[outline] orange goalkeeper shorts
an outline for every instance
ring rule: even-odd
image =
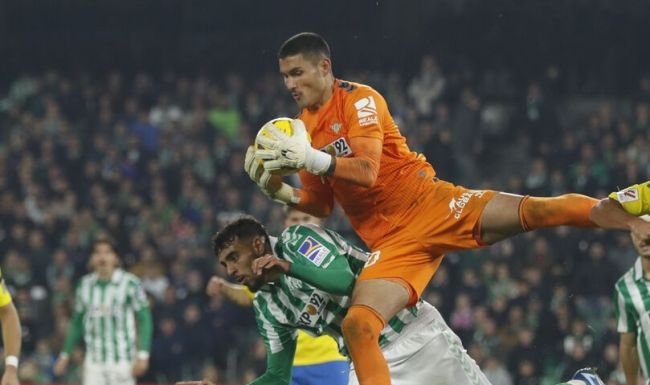
[[[498,192],[489,190],[471,190],[440,180],[435,180],[431,185],[399,220],[395,227],[379,241],[370,246],[373,252],[358,280],[390,278],[403,280],[410,285],[414,294],[409,302],[410,305],[415,303],[437,270],[445,253],[454,250],[477,248],[487,246],[480,242],[480,217],[487,203]]]

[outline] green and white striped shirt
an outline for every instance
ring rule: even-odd
[[[82,314],[83,324],[83,336],[86,347],[86,358],[95,363],[114,363],[133,362],[136,350],[136,336],[135,313],[149,306],[146,296],[140,281],[136,276],[117,268],[109,281],[101,281],[97,274],[93,273],[83,276],[76,292],[75,312]]]
[[[341,330],[341,323],[351,303],[350,297],[329,294],[292,276],[284,275],[276,282],[265,285],[256,293],[253,302],[259,331],[263,338],[268,352],[275,354],[291,346],[297,335],[297,329],[302,329],[313,335],[319,336],[325,334],[332,336],[338,343],[341,353],[347,355]],[[292,226],[283,232],[280,239],[274,244],[274,252],[277,257],[285,259],[295,264],[310,264],[326,271],[336,259],[346,259],[355,277],[359,275],[370,254],[350,244],[335,232],[313,225]],[[425,306],[432,307],[421,301],[413,307],[403,310],[390,320],[380,335],[380,344],[382,348],[395,341],[403,330],[420,315],[432,316],[433,312],[423,311]]]
[[[617,324],[617,329],[619,333],[636,333],[637,337],[637,348],[641,367],[645,377],[649,379],[650,358],[650,282],[644,278],[641,258],[638,258],[632,268],[625,273],[617,282],[615,286],[615,293]]]

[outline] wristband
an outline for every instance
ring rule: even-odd
[[[327,173],[333,160],[333,156],[328,153],[314,149],[308,150],[305,157],[305,170],[313,174],[318,175],[323,175]]]
[[[149,359],[150,353],[147,351],[138,351],[137,354],[137,359],[144,360]]]
[[[17,357],[12,355],[10,355],[5,358],[5,366],[14,366],[16,369],[18,366],[19,361]]]

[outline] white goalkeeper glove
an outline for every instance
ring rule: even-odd
[[[256,150],[256,158],[264,160],[264,166],[265,170],[270,171],[278,170],[284,168],[304,169],[311,174],[320,175],[326,174],[332,162],[332,156],[313,148],[309,142],[307,131],[303,122],[299,119],[292,119],[291,124],[293,131],[292,137],[287,135],[271,124],[267,129],[276,139],[263,136],[257,138],[258,143],[262,145],[265,149]]]
[[[287,204],[291,203],[296,205],[299,201],[299,198],[295,195],[293,187],[285,183],[281,183],[279,189],[274,190],[270,185],[272,174],[267,170],[260,168],[261,162],[257,160],[255,154],[256,150],[253,146],[249,146],[246,153],[244,168],[249,177],[255,182],[263,193],[269,197],[281,203]]]

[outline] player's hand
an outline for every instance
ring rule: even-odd
[[[262,163],[256,159],[256,151],[253,146],[249,146],[246,153],[244,168],[249,177],[255,182],[263,193],[273,199],[276,192],[281,185],[281,176],[273,175],[263,167],[261,167]]]
[[[208,380],[201,380],[199,381],[186,381],[176,382],[175,385],[218,385]]]
[[[53,368],[53,372],[56,376],[60,376],[64,374],[67,370],[67,369],[69,362],[69,358],[67,357],[59,357],[55,363]]]
[[[293,131],[293,136],[288,136],[272,124],[266,129],[272,133],[275,139],[263,136],[259,136],[256,141],[267,149],[263,150],[257,150],[255,154],[256,158],[264,160],[264,166],[265,170],[270,171],[278,170],[284,168],[289,168],[304,169],[308,172],[317,175],[323,175],[327,172],[332,161],[331,156],[312,147],[309,141],[307,131],[303,122],[299,119],[292,119],[291,124]]]
[[[277,275],[284,274],[288,273],[291,267],[291,263],[288,261],[280,259],[273,255],[268,254],[253,260],[252,269],[254,275],[259,276],[265,274],[272,280]]]
[[[211,297],[219,295],[224,287],[226,282],[223,278],[216,276],[212,276],[210,279],[206,288],[206,293]]]
[[[147,372],[149,365],[149,359],[141,358],[137,358],[133,366],[132,372],[133,376],[138,377],[143,375]]]
[[[13,366],[9,365],[7,365],[6,367],[5,365],[5,370],[0,383],[2,385],[19,385],[19,382],[17,374],[17,368]]]

